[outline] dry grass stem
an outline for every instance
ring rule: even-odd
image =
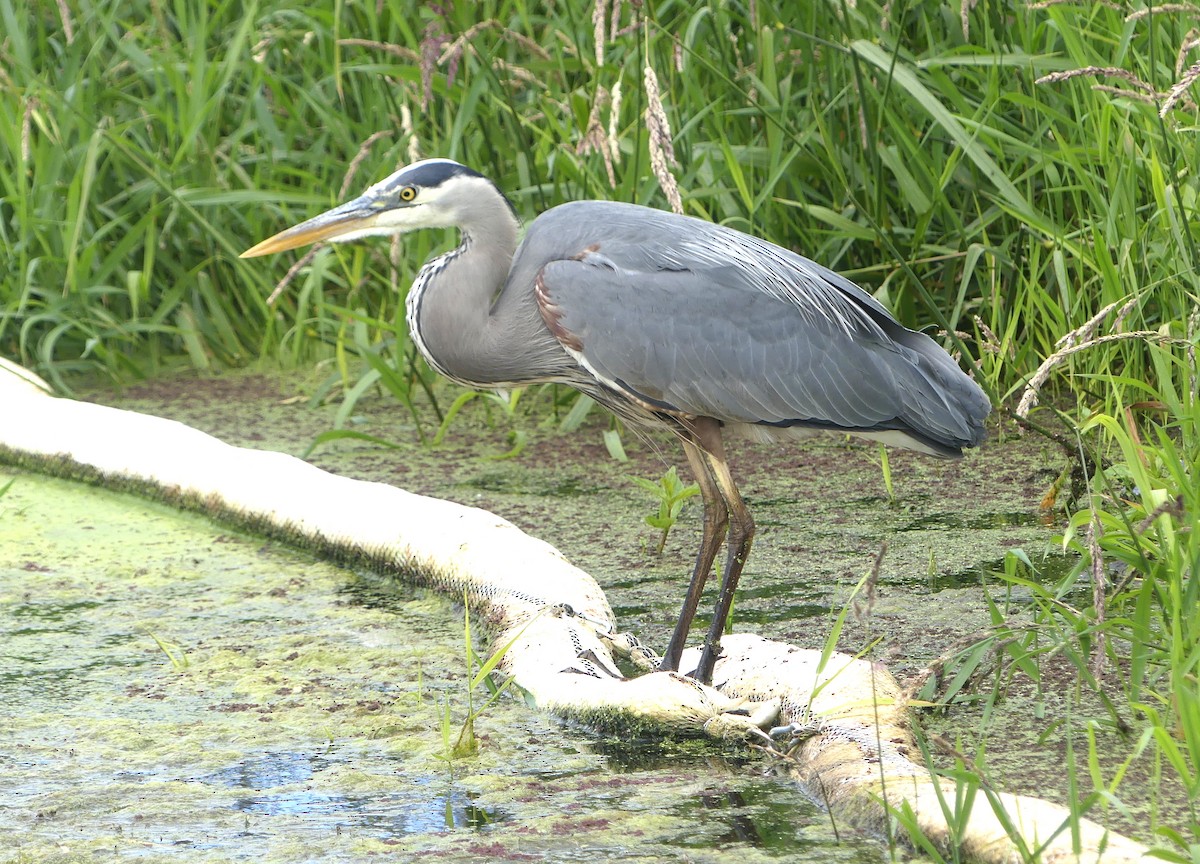
[[[513,80],[503,82],[509,85],[518,82],[528,85],[533,85],[544,90],[549,90],[549,85],[543,79],[526,68],[511,63],[501,58],[497,57],[492,60],[492,65],[495,70],[509,74]],[[476,53],[472,47],[471,53]]]
[[[267,306],[273,306],[296,275],[311,262],[323,244],[317,244],[305,252],[288,270],[272,291],[266,300]]]
[[[962,0],[960,8],[960,20],[964,41],[969,41],[969,17],[970,13],[978,4],[978,0]]]
[[[620,163],[620,152],[618,138],[620,111],[622,97],[621,82],[619,78],[614,85],[611,94],[611,103],[607,135],[608,139],[608,152],[614,163]]]
[[[1185,96],[1186,91],[1200,76],[1200,61],[1188,69],[1181,80],[1166,92],[1159,91],[1129,70],[1113,67],[1091,66],[1047,74],[1036,79],[1037,84],[1057,83],[1075,78],[1103,76],[1119,78],[1129,82],[1134,89],[1124,88],[1106,84],[1094,84],[1092,90],[1149,104],[1158,104],[1163,99],[1159,114],[1163,116],[1177,106],[1192,111],[1197,109],[1196,103]],[[1195,47],[1196,41],[1189,39],[1185,46]],[[1157,7],[1161,10],[1166,7]]]
[[[1036,84],[1056,83],[1079,77],[1092,76],[1103,76],[1120,78],[1128,81],[1143,92],[1153,95],[1157,92],[1153,87],[1128,70],[1117,67],[1086,66],[1076,69],[1050,73],[1034,80]]]
[[[542,60],[550,60],[550,55],[548,51],[531,38],[504,26],[499,20],[490,19],[474,25],[464,31],[444,48],[437,60],[438,65],[443,65],[452,60],[457,60],[474,37],[485,30],[494,29],[499,30],[504,37],[511,40],[525,50]]]
[[[592,14],[595,60],[597,68],[604,66],[604,52],[605,44],[607,0],[595,0]]]
[[[669,167],[678,165],[674,152],[670,127],[661,98],[657,77],[652,67],[647,65],[644,71],[644,83],[647,99],[647,105],[644,116],[648,133],[651,168],[674,213],[683,214],[681,198],[676,180]]]
[[[420,54],[414,50],[398,45],[371,40],[354,38],[344,38],[336,41],[339,46],[356,47],[363,47],[391,54],[409,63],[419,63],[421,59]]]
[[[1068,356],[1086,345],[1097,344],[1090,341],[1098,331],[1101,323],[1118,305],[1116,301],[1105,306],[1083,324],[1059,338],[1055,344],[1058,350],[1044,361],[1028,382],[1016,411],[1016,416],[1023,419],[1027,417],[1030,410],[1037,405],[1039,391],[1054,367]],[[1125,302],[1116,319],[1118,323],[1126,316],[1138,298],[1134,297]]]
[[[20,144],[22,160],[27,167],[30,163],[32,156],[31,144],[32,140],[32,120],[37,102],[36,97],[29,97],[24,100],[22,116],[20,139]]]
[[[1093,675],[1098,678],[1103,674],[1106,664],[1106,654],[1107,638],[1100,629],[1105,621],[1107,578],[1103,552],[1098,541],[1103,532],[1097,511],[1093,509],[1086,536],[1086,540],[1091,560],[1090,565],[1092,579],[1093,609],[1095,616],[1095,626],[1099,636],[1093,640],[1092,651],[1089,665]]]
[[[1186,506],[1182,496],[1177,496],[1164,501],[1142,519],[1134,529],[1135,533],[1139,535],[1144,534],[1160,516],[1169,515],[1181,520],[1186,514]]]
[[[1117,305],[1119,301],[1114,301],[1104,307],[1083,324],[1058,339],[1055,344],[1056,348],[1070,347],[1092,338],[1098,332],[1100,324]]]
[[[973,758],[969,756],[943,736],[938,734],[931,734],[928,739],[942,755],[961,761],[964,766],[977,780],[980,786],[994,793],[994,789],[983,769]]]
[[[1179,103],[1184,100],[1184,95],[1190,86],[1200,78],[1200,61],[1196,61],[1186,72],[1183,76],[1170,90],[1160,110],[1160,116],[1164,116]]]
[[[1109,85],[1097,84],[1092,87],[1094,91],[1107,93],[1114,96],[1128,98],[1137,101],[1153,105],[1158,103],[1157,94],[1148,94],[1124,88],[1116,87]]]
[[[432,95],[432,72],[436,66],[446,66],[447,86],[452,85],[457,73],[458,66],[463,56],[468,55],[479,58],[480,54],[470,39],[481,30],[500,26],[498,22],[489,21],[474,26],[447,45],[448,36],[428,37],[423,44],[423,57],[421,64],[422,84],[423,88],[422,109],[427,108]],[[489,58],[493,69],[509,74],[512,78],[526,84],[533,84],[544,90],[549,86],[536,75],[525,68],[511,63],[498,56]],[[517,40],[524,47],[529,39],[501,27],[502,34],[521,37]],[[539,45],[535,53],[544,60],[549,56]],[[440,54],[436,60],[424,58],[439,50]]]
[[[1140,521],[1133,531],[1139,536],[1149,529],[1160,516],[1168,514],[1177,519],[1183,519],[1186,513],[1186,508],[1182,495],[1165,501]],[[1141,575],[1141,571],[1136,568],[1128,567],[1121,579],[1113,589],[1111,593],[1114,597],[1122,594],[1134,579]]]
[[[1010,344],[1006,352],[1003,343],[991,327],[977,315],[974,315],[974,322],[983,339],[978,342],[980,349],[996,356],[1006,356],[1011,359],[1015,356],[1015,347]]]
[[[406,101],[400,105],[400,117],[402,134],[407,138],[406,156],[409,163],[417,162],[421,157],[419,143],[413,124],[412,113]]]
[[[67,4],[66,0],[57,0],[57,6],[65,38],[68,45],[73,44],[75,36],[73,23],[71,17],[70,10]]]
[[[379,130],[370,135],[362,144],[350,163],[345,174],[339,192],[339,199],[346,198],[358,169],[369,153],[373,145],[378,141],[393,134],[391,130]]]
[[[1186,64],[1187,55],[1194,49],[1200,46],[1200,30],[1193,28],[1186,34],[1178,52],[1174,71],[1177,79],[1182,77],[1184,68]]]
[[[1134,339],[1140,339],[1161,344],[1184,344],[1184,340],[1178,340],[1155,331],[1131,331],[1133,332],[1111,334],[1060,350],[1044,360],[1027,384],[1015,413],[1018,418],[1026,418],[1030,410],[1038,404],[1040,389],[1053,369],[1069,356],[1094,347],[1119,341]]]
[[[439,57],[442,47],[449,41],[449,37],[443,32],[439,23],[435,20],[429,22],[424,31],[420,46],[420,55],[418,63],[422,91],[421,107],[424,112],[432,101],[432,85],[433,73],[439,62]],[[453,69],[448,74],[448,78],[453,79]]]
[[[339,198],[345,198],[350,188],[358,169],[369,153],[373,145],[378,141],[393,134],[391,130],[379,130],[369,136],[362,144],[347,168],[339,193]],[[276,285],[266,300],[267,306],[273,306],[298,273],[312,261],[316,254],[325,244],[318,243],[306,251],[288,270],[283,277]]]
[[[1115,331],[1119,329],[1129,314],[1137,307],[1140,302],[1140,297],[1135,295],[1129,298],[1116,314],[1109,329]]]
[[[585,132],[576,147],[576,153],[580,155],[596,152],[601,154],[611,188],[616,189],[614,157],[610,147],[610,139],[600,121],[599,116],[602,106],[611,103],[611,96],[605,88],[599,86],[591,108]]]
[[[635,13],[630,24],[617,31],[614,38],[619,38],[639,30],[644,26],[644,22],[638,20]]]
[[[1126,22],[1137,21],[1155,15],[1166,13],[1182,13],[1195,15],[1200,14],[1200,7],[1189,4],[1169,3],[1136,10],[1125,17]]]
[[[1044,9],[1060,5],[1100,6],[1112,9],[1119,10],[1122,8],[1120,4],[1111,0],[1096,0],[1096,3],[1091,0],[1038,0],[1040,1],[1029,4],[1027,8],[1034,10]]]
[[[268,50],[274,39],[270,36],[265,36],[254,45],[251,50],[251,58],[255,63],[260,65],[264,63],[266,59]]]
[[[1198,382],[1197,356],[1196,351],[1197,335],[1200,330],[1200,306],[1196,306],[1189,316],[1187,338],[1188,344],[1187,351],[1190,386],[1190,392],[1196,393]]]
[[[865,628],[869,628],[871,616],[876,605],[878,580],[880,575],[882,565],[888,546],[886,539],[881,544],[873,560],[870,573],[865,583],[865,603],[861,605],[856,598],[852,604],[852,611],[859,624]]]

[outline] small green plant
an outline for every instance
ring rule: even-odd
[[[1172,429],[1158,429],[1154,439],[1139,432],[1128,411],[1095,414],[1079,427],[1083,441],[1097,440],[1100,452],[1113,452],[1114,463],[1103,467],[1097,460],[1089,504],[1073,515],[1062,538],[1063,546],[1081,553],[1083,573],[1121,573],[1113,585],[1102,585],[1108,602],[1069,616],[1056,606],[1054,613],[1075,626],[1079,646],[1077,664],[1088,671],[1107,669],[1119,675],[1126,700],[1145,720],[1154,751],[1169,766],[1193,796],[1200,792],[1200,703],[1197,673],[1200,669],[1200,584],[1194,574],[1200,558],[1200,534],[1195,513],[1200,512],[1200,493],[1195,479],[1200,466],[1196,429],[1200,426],[1200,402],[1162,388],[1155,394],[1166,404]],[[1170,827],[1158,825],[1155,830],[1169,833]]]
[[[632,481],[658,498],[658,508],[657,512],[644,518],[647,524],[662,531],[656,554],[661,556],[670,531],[676,522],[687,499],[699,493],[699,486],[695,484],[685,486],[678,476],[676,469],[673,465],[656,481],[630,476]]]
[[[512,448],[502,454],[489,457],[495,459],[510,459],[520,455],[528,441],[528,432],[518,425],[518,406],[525,391],[523,387],[499,392],[465,391],[456,398],[447,411],[432,442],[434,446],[439,445],[443,440],[455,418],[465,405],[477,398],[482,398],[499,406],[510,428],[509,437]]]
[[[620,432],[617,428],[612,428],[603,432],[603,439],[607,450],[610,456],[615,460],[620,462],[624,462],[628,461],[628,457],[625,452],[621,439]]]
[[[475,723],[484,712],[512,685],[513,679],[509,677],[499,684],[492,680],[492,674],[515,642],[525,632],[523,628],[488,658],[482,659],[474,651],[470,617],[468,592],[464,591],[464,642],[468,681],[466,689],[467,713],[455,737],[451,705],[448,698],[441,700],[441,720],[440,725],[443,744],[443,753],[441,757],[447,763],[476,754],[479,749],[479,740],[475,733]],[[476,692],[481,685],[487,689],[488,695],[480,706],[475,706]]]
[[[896,499],[890,467],[889,455],[887,448],[883,443],[878,444],[879,462],[889,505],[893,507],[896,503]]]
[[[180,672],[187,670],[190,665],[185,651],[178,644],[161,639],[157,634],[147,628],[144,632],[154,641],[170,662],[175,671]]]

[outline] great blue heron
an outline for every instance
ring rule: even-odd
[[[459,228],[461,244],[423,265],[406,297],[410,336],[433,370],[466,386],[482,390],[561,381],[585,393],[637,428],[667,429],[680,439],[704,500],[703,535],[689,589],[660,667],[677,671],[694,614],[719,547],[727,535],[727,558],[715,613],[694,677],[709,683],[736,586],[750,549],[755,526],[727,465],[722,433],[739,433],[761,441],[794,438],[820,430],[854,434],[941,457],[955,456],[982,441],[991,405],[983,392],[931,338],[903,327],[871,295],[832,271],[773,244],[716,224],[630,204],[586,200],[557,206],[535,219],[518,246],[518,219],[511,204],[491,180],[448,159],[429,159],[404,167],[354,199],[271,237],[243,253],[242,258],[278,252],[319,241],[342,241],[427,228]]]

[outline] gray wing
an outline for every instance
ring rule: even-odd
[[[558,253],[545,250],[537,280],[538,302],[550,329],[588,372],[608,387],[664,411],[710,416],[726,422],[874,432],[894,430],[910,435],[945,456],[980,442],[990,403],[978,387],[930,338],[900,326],[876,300],[842,277],[800,256],[730,229],[645,208],[590,202],[558,208],[535,222],[525,245],[543,243],[533,232],[557,226]],[[569,220],[557,210],[578,210]]]

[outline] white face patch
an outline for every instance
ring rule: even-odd
[[[388,210],[381,211],[375,219],[373,228],[384,229],[378,233],[391,234],[425,228],[454,227],[457,223],[454,212],[442,205],[438,200],[441,196],[442,188],[418,189],[418,193],[413,202],[401,205]]]

